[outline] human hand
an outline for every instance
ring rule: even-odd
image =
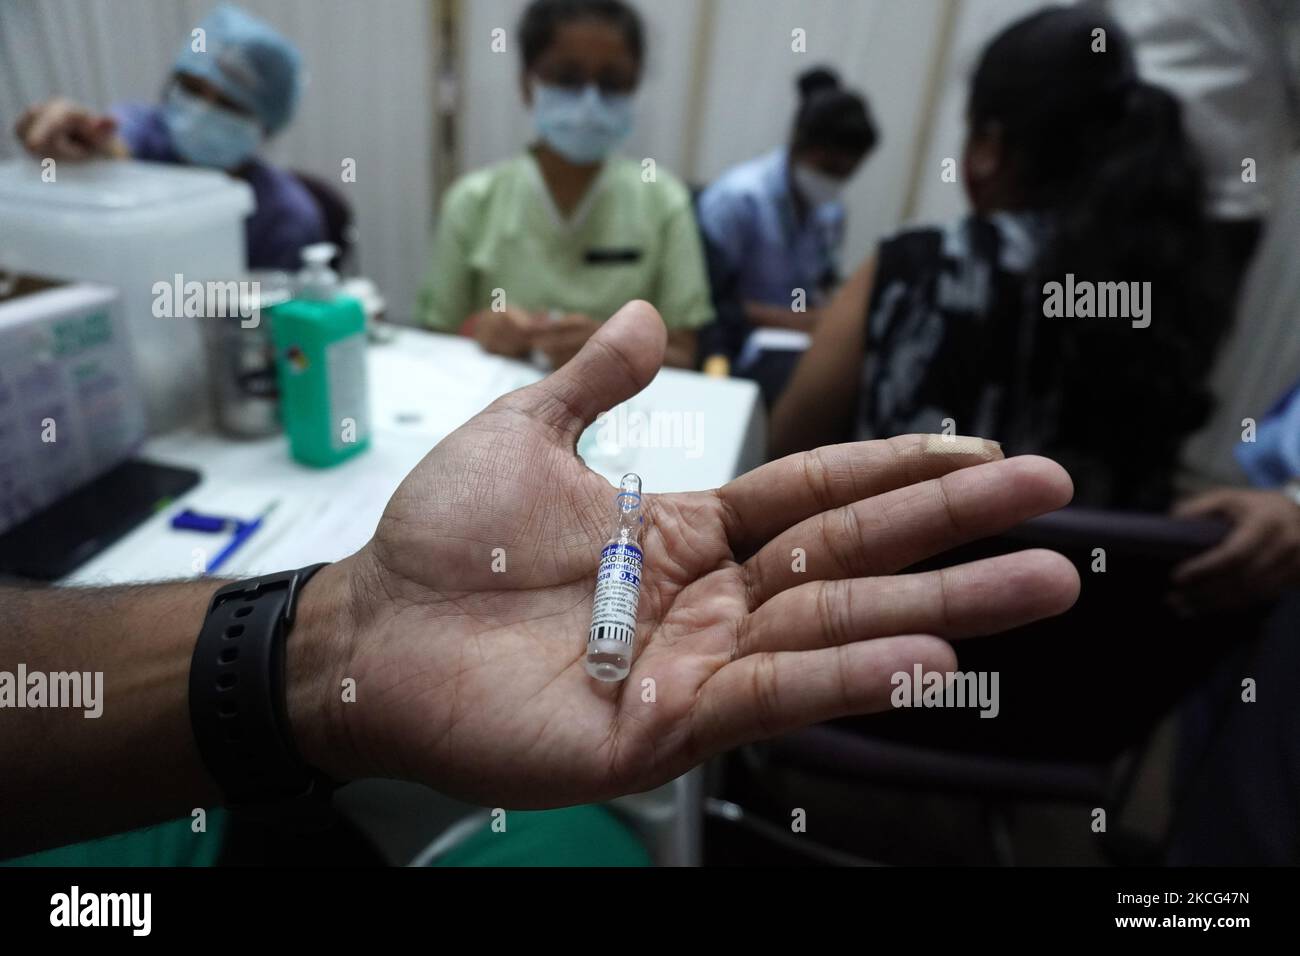
[[[585,315],[570,313],[546,322],[539,327],[534,340],[535,346],[544,353],[553,368],[558,368],[574,357],[587,341],[600,328],[601,323]]]
[[[79,160],[125,154],[125,149],[116,134],[117,123],[111,116],[95,113],[65,98],[58,97],[28,108],[15,124],[15,135],[29,153],[38,158],[51,158],[57,160]]]
[[[583,667],[596,565],[608,533],[615,489],[574,453],[579,434],[601,412],[639,392],[657,374],[665,345],[665,328],[651,305],[633,301],[602,326],[573,361],[540,382],[499,399],[431,450],[395,492],[371,541],[353,557],[322,570],[303,591],[298,623],[288,643],[291,721],[304,759],[337,777],[392,776],[421,781],[445,793],[488,806],[545,807],[605,799],[658,786],[723,750],[820,720],[887,709],[896,671],[956,669],[951,639],[1000,631],[1066,610],[1078,596],[1078,576],[1067,559],[1048,551],[1027,551],[928,573],[894,575],[918,560],[1064,505],[1073,493],[1067,474],[1051,461],[1030,457],[1002,460],[998,446],[979,440],[915,436],[823,448],[768,464],[715,490],[644,497],[643,582],[631,675],[621,684],[597,682]],[[339,702],[340,678],[356,679],[356,703]],[[807,552],[807,571],[791,570],[794,548]]]
[[[1223,488],[1196,495],[1174,508],[1176,517],[1224,516],[1232,522],[1232,529],[1218,545],[1180,564],[1171,574],[1174,604],[1190,610],[1227,609],[1274,598],[1285,589],[1300,586],[1300,506],[1279,491]]]
[[[514,358],[526,357],[533,347],[534,336],[541,325],[541,320],[523,309],[512,306],[500,311],[486,309],[474,314],[471,318],[474,339],[489,353]]]

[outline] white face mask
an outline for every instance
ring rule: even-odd
[[[814,207],[833,202],[839,198],[847,182],[846,180],[834,177],[804,164],[795,164],[792,173],[794,184],[805,200]]]

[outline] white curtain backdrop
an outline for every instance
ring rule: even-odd
[[[848,190],[849,228],[843,264],[850,269],[866,256],[877,238],[896,227],[903,212],[904,190],[924,122],[923,104],[939,38],[939,26],[951,5],[942,0],[659,0],[637,4],[646,24],[648,54],[644,81],[638,95],[636,129],[623,151],[635,157],[651,157],[689,183],[705,185],[725,169],[771,149],[786,140],[796,105],[795,77],[808,67],[827,63],[839,71],[847,84],[868,94],[883,131],[881,146]],[[519,95],[520,63],[513,32],[526,0],[475,0],[465,5],[462,34],[464,89],[461,104],[461,168],[470,169],[508,156],[528,142],[532,129]],[[495,28],[507,30],[507,52],[493,52],[491,40]],[[806,52],[792,50],[794,30],[804,30]]]
[[[899,225],[918,143],[926,118],[925,101],[947,5],[939,0],[902,3],[889,0],[720,0],[706,63],[704,115],[693,173],[705,183],[733,164],[770,149],[787,140],[797,104],[796,77],[807,68],[824,63],[835,68],[847,85],[867,95],[882,133],[881,143],[851,183],[845,195],[849,218],[842,268],[847,273],[869,254],[878,239]],[[806,53],[791,50],[796,29],[806,41]]]
[[[1300,282],[1296,251],[1300,246],[1300,158],[1293,158],[1285,187],[1279,191],[1275,211],[1247,277],[1233,327],[1221,351],[1212,382],[1218,407],[1207,424],[1187,445],[1184,457],[1191,477],[1198,483],[1246,484],[1245,477],[1233,454],[1242,437],[1242,419],[1252,418],[1259,422],[1280,396],[1300,380]]]
[[[461,39],[463,90],[459,105],[460,169],[465,172],[513,155],[532,139],[532,125],[521,98],[521,59],[515,29],[528,0],[474,0],[462,4]],[[692,61],[702,18],[712,0],[661,0],[636,4],[645,22],[648,58],[636,105],[636,128],[623,150],[629,155],[651,158],[684,178],[688,178],[685,122],[692,97],[697,93]],[[506,48],[502,51],[493,48],[494,30],[505,30]]]
[[[997,30],[1041,3],[1030,0],[634,0],[646,21],[648,58],[629,155],[652,158],[690,183],[704,185],[725,169],[785,140],[795,106],[794,78],[812,64],[829,64],[870,98],[883,131],[882,144],[847,191],[850,228],[843,263],[849,270],[870,252],[877,239],[908,221],[949,221],[967,208],[961,185],[940,180],[942,159],[960,157],[967,78],[981,47]],[[458,170],[438,170],[443,177],[508,157],[530,140],[531,126],[519,95],[519,59],[514,30],[526,0],[460,0],[460,84],[435,87],[434,0],[244,0],[244,6],[286,31],[302,48],[311,75],[297,122],[270,146],[271,159],[338,183],[342,159],[357,160],[357,182],[339,186],[353,202],[360,230],[361,270],[378,282],[398,320],[410,318],[422,275],[433,212],[435,92],[457,103]],[[9,131],[23,106],[59,92],[101,108],[123,100],[156,98],[177,46],[211,5],[205,0],[0,0],[0,156],[16,148]],[[1298,167],[1251,276],[1236,331],[1216,374],[1221,412],[1191,450],[1198,468],[1226,481],[1240,477],[1223,449],[1244,416],[1258,416],[1300,373],[1300,337],[1294,334],[1300,283],[1293,252],[1300,239],[1300,174]],[[804,30],[807,52],[793,52],[792,30]],[[491,50],[495,28],[506,30],[506,51]]]
[[[434,44],[432,6],[427,0],[242,0],[241,6],[279,28],[300,47],[309,77],[295,122],[269,144],[266,154],[272,162],[315,175],[334,184],[351,202],[359,231],[359,269],[377,282],[395,319],[410,318],[421,274],[432,211],[432,164]],[[60,94],[101,109],[123,101],[155,101],[178,48],[214,3],[204,0],[3,0],[0,4],[0,155],[10,155],[17,148],[10,131],[24,106]],[[356,160],[356,182],[341,182],[343,159]]]
[[[943,161],[950,158],[960,162],[966,129],[965,116],[969,81],[983,48],[991,38],[1009,24],[1043,5],[1039,0],[961,0],[955,6],[954,21],[947,48],[941,55],[939,84],[925,142],[917,155],[915,205],[904,214],[906,221],[931,224],[951,221],[970,209],[961,182],[945,182],[941,177]]]

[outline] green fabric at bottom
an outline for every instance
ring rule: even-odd
[[[472,866],[481,867],[542,866],[591,867],[628,867],[653,865],[649,854],[633,832],[605,807],[592,805],[545,811],[507,811],[503,819],[505,830],[494,830],[490,821],[466,840],[438,858],[431,865],[442,867]]]
[[[0,866],[44,867],[151,866],[214,866],[222,850],[227,821],[224,811],[215,809],[207,813],[205,833],[192,832],[192,818],[188,817],[142,829],[86,842],[61,847],[10,860],[0,861]]]
[[[651,866],[653,860],[634,832],[605,807],[592,805],[545,811],[508,811],[503,818],[505,830],[494,830],[491,820],[433,863],[434,867],[510,867],[514,866],[613,867]],[[206,833],[193,833],[189,817],[142,829],[0,862],[0,866],[50,867],[141,866],[213,866],[221,854],[228,823],[225,813],[218,809],[208,812]]]

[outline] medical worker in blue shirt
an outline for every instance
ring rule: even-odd
[[[842,87],[834,71],[819,67],[803,73],[798,81],[800,99],[788,144],[727,171],[698,197],[698,216],[706,244],[718,320],[711,351],[733,358],[733,372],[760,379],[761,336],[750,342],[754,329],[775,328],[807,333],[813,328],[829,291],[838,283],[837,254],[845,229],[845,208],[839,197],[844,187],[880,138],[864,97]]]

